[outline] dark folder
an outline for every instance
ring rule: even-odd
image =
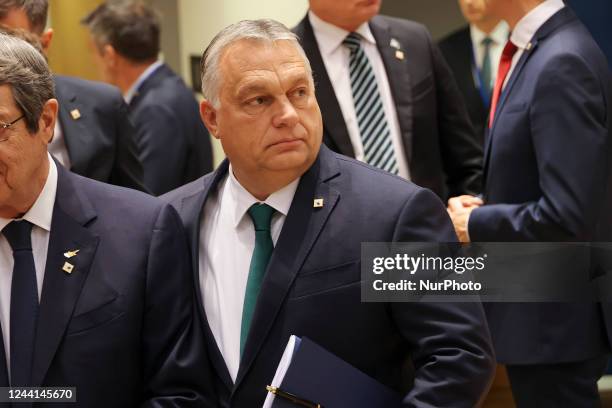
[[[296,345],[289,367],[279,387],[283,391],[291,394],[301,399],[318,404],[323,408],[357,408],[361,407],[376,408],[392,408],[401,406],[401,396],[389,388],[368,376],[307,338],[302,338]],[[294,408],[302,406],[277,395],[274,399],[272,408]]]

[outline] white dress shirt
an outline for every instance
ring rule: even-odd
[[[49,172],[44,187],[33,205],[21,219],[28,221],[33,224],[31,235],[32,248],[37,280],[38,294],[40,300],[45,270],[53,210],[56,196],[58,175],[56,165],[49,154]],[[0,317],[7,367],[10,376],[10,316],[11,286],[14,262],[12,249],[4,235],[0,233]],[[13,219],[0,218],[0,230],[4,229]]]
[[[493,89],[503,50],[509,38],[509,28],[506,22],[502,21],[496,26],[494,30],[487,34],[480,30],[474,25],[470,25],[470,31],[473,47],[473,51],[477,68],[481,71],[485,52],[485,47],[482,41],[488,36],[492,41],[489,50],[489,54],[491,65],[491,84],[489,84],[490,89]],[[479,84],[480,80],[476,79],[475,83]]]
[[[511,68],[506,78],[503,86],[506,86],[518,62],[532,40],[534,35],[542,26],[547,21],[558,12],[565,7],[563,0],[546,0],[536,7],[527,14],[518,22],[511,35],[511,41],[519,48],[513,58]]]
[[[255,234],[253,222],[247,212],[252,205],[261,202],[248,192],[236,179],[230,166],[228,174],[219,184],[217,192],[208,198],[201,216],[199,251],[199,282],[207,320],[231,376],[235,382],[240,362],[240,340],[243,305],[251,258],[255,245]],[[271,236],[275,246],[299,183],[298,179],[271,195],[263,202],[276,210],[271,223]]]
[[[132,100],[137,94],[140,87],[157,69],[163,65],[163,61],[158,60],[146,68],[128,90],[124,96],[125,103],[129,105]]]
[[[54,135],[52,140],[48,147],[49,153],[54,157],[67,169],[71,169],[71,164],[62,128],[58,117],[55,124]]]
[[[342,112],[355,155],[356,160],[364,161],[364,151],[362,139],[359,129],[351,87],[349,66],[350,58],[350,50],[342,44],[349,32],[324,21],[309,10],[308,15],[326,70]],[[377,48],[376,42],[367,22],[354,31],[362,36],[361,45],[371,64],[378,86],[386,118],[388,123],[400,176],[409,180],[410,176],[396,110],[384,64]]]

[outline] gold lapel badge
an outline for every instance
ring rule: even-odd
[[[324,204],[324,199],[322,198],[316,198],[318,199],[314,199],[313,203],[313,207],[316,208],[322,208]]]
[[[70,111],[71,116],[73,119],[74,120],[78,120],[81,116],[81,114],[79,110],[78,109],[74,109]]]
[[[71,274],[75,266],[68,262],[65,262],[62,268],[62,270],[68,274]]]
[[[64,257],[69,259],[77,255],[80,250],[79,249],[75,249],[77,250],[68,251],[64,253]]]
[[[395,55],[395,57],[399,60],[404,60],[405,56],[404,52],[400,50],[396,50]]]

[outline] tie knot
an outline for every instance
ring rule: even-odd
[[[354,32],[352,32],[347,35],[343,41],[343,45],[347,47],[351,52],[353,52],[357,50],[361,47],[361,36]]]
[[[503,58],[511,59],[517,51],[518,47],[510,40],[509,39],[504,48],[502,55]]]
[[[250,216],[253,221],[256,231],[270,231],[271,225],[271,218],[275,211],[273,208],[266,204],[262,204],[256,203],[249,208],[248,212]]]
[[[481,42],[483,46],[487,48],[491,46],[493,43],[494,42],[492,38],[488,37],[485,37]]]
[[[32,250],[31,239],[31,235],[32,225],[30,222],[21,220],[23,221],[13,221],[6,226],[2,231],[4,235],[9,243],[14,253],[15,252],[21,250]]]

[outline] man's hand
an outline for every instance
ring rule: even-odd
[[[466,243],[470,242],[468,231],[468,221],[470,213],[476,208],[477,208],[485,203],[480,198],[467,195],[450,198],[448,204],[448,212],[451,219],[460,242]]]

